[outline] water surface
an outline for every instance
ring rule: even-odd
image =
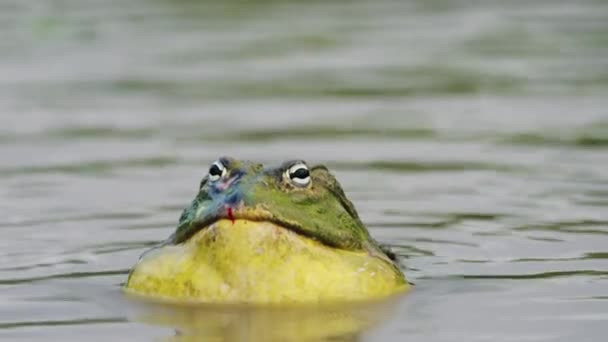
[[[185,0],[119,1],[3,1],[0,5],[0,309],[0,339],[13,341],[152,340],[172,335],[171,329],[130,320],[121,301],[105,297],[121,284],[138,255],[172,233],[182,208],[190,202],[209,164],[222,154],[274,163],[295,157],[330,166],[376,238],[391,245],[404,258],[405,272],[417,286],[385,326],[364,336],[368,341],[603,341],[608,331],[608,91],[608,4],[604,1],[349,1],[289,1],[221,2]]]

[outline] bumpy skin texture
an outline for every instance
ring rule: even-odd
[[[180,217],[178,228],[160,249],[148,256],[144,255],[132,272],[126,287],[147,294],[174,297],[191,297],[214,301],[249,301],[258,299],[263,302],[300,301],[340,298],[348,298],[350,292],[359,299],[388,294],[408,287],[402,272],[373,239],[359,218],[354,206],[346,197],[339,183],[324,165],[307,168],[310,180],[304,184],[299,184],[290,178],[289,171],[293,165],[305,165],[304,161],[288,161],[277,167],[265,167],[261,164],[224,157],[218,161],[224,169],[221,177],[204,176],[196,197]],[[242,277],[243,274],[263,273],[266,264],[270,272],[278,273],[276,277]],[[292,281],[303,274],[319,286]],[[294,273],[284,265],[297,259],[299,271]],[[369,278],[350,276],[371,269],[383,271],[369,271]],[[306,261],[314,259],[317,265],[307,270]],[[255,284],[257,280],[276,283],[259,287]],[[230,288],[230,296],[225,291],[214,291],[215,287]],[[341,279],[350,279],[348,286],[338,285]],[[213,281],[204,274],[221,274]],[[303,287],[287,291],[286,284]],[[254,261],[258,262],[254,273],[251,268]],[[285,230],[289,239],[280,237]],[[264,255],[249,252],[263,250]],[[258,288],[270,293],[257,293]],[[339,261],[348,260],[341,267]],[[250,254],[245,261],[241,256]],[[312,257],[326,254],[325,258]],[[181,248],[176,254],[175,245]]]
[[[354,206],[346,197],[338,182],[324,166],[315,166],[310,170],[311,181],[308,187],[297,187],[285,179],[285,169],[300,161],[291,161],[275,168],[265,168],[260,164],[239,161],[225,157],[220,159],[227,169],[225,181],[213,184],[208,181],[208,176],[203,179],[201,189],[189,208],[185,210],[180,220],[180,224],[171,241],[175,243],[183,242],[203,227],[220,218],[227,218],[226,205],[232,206],[234,217],[274,222],[286,226],[300,234],[316,239],[328,245],[345,249],[361,249],[371,242],[369,234],[359,218]],[[221,190],[226,184],[231,184],[226,188]]]

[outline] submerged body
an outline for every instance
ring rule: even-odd
[[[260,165],[224,158],[213,165],[192,205],[184,211],[176,233],[161,246],[145,254],[131,272],[125,288],[129,291],[151,296],[221,303],[307,303],[335,301],[376,299],[407,290],[409,285],[394,261],[389,258],[369,235],[336,180],[323,166],[310,169],[301,161],[287,163],[277,168],[264,168]]]

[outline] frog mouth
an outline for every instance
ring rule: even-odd
[[[207,216],[201,220],[190,222],[183,226],[179,227],[175,233],[169,238],[169,242],[173,244],[180,244],[186,242],[199,232],[207,229],[219,221],[224,220],[228,220],[233,224],[238,220],[254,222],[267,222],[295,233],[301,236],[318,242],[329,247],[337,248],[339,246],[334,242],[330,241],[303,229],[301,225],[287,220],[281,219],[267,210],[262,208],[235,208],[228,205],[225,209],[214,215]]]

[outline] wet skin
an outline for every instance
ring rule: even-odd
[[[308,167],[304,161],[288,161],[277,167],[266,167],[261,164],[223,157],[211,165],[208,174],[203,178],[198,193],[188,208],[181,215],[177,229],[162,246],[144,254],[132,271],[126,286],[127,291],[153,296],[200,300],[210,302],[314,302],[336,300],[354,300],[381,297],[407,290],[408,284],[398,266],[370,235],[336,179],[324,166]]]

